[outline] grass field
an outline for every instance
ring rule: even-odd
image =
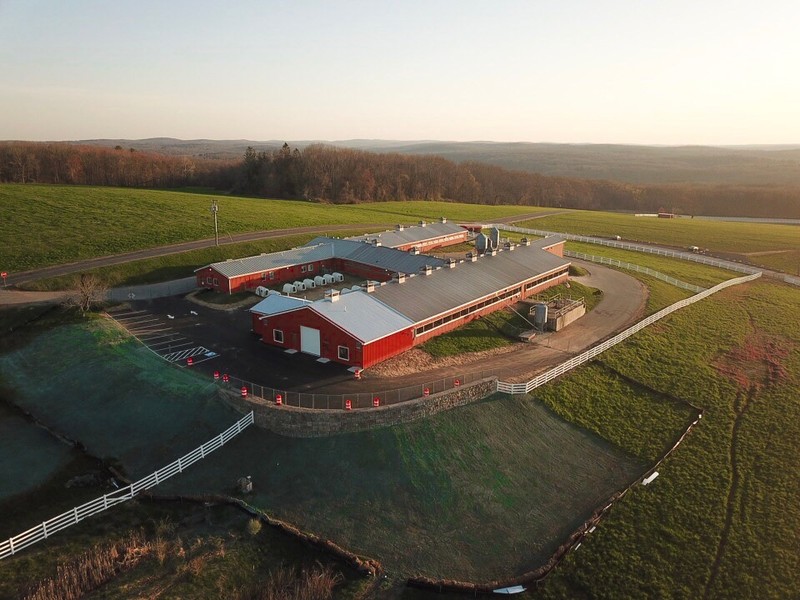
[[[136,547],[142,558],[135,567],[120,574],[94,592],[81,597],[121,600],[137,597],[162,597],[192,599],[233,598],[252,598],[255,590],[266,588],[277,573],[290,578],[297,577],[296,570],[325,568],[341,576],[336,598],[356,598],[371,583],[329,556],[266,526],[255,532],[249,525],[250,517],[228,506],[205,507],[201,504],[152,503],[134,501],[116,507],[99,518],[87,520],[42,544],[31,547],[16,557],[0,562],[0,598],[21,598],[39,582],[55,575],[59,566],[68,564],[94,548],[126,537],[129,532],[140,533],[144,541]]]
[[[646,267],[685,282],[707,288],[711,287],[728,279],[741,276],[741,273],[737,273],[723,269],[689,261],[676,260],[661,256],[640,252],[623,250],[592,244],[569,241],[566,244],[566,249],[591,255],[605,257],[631,263],[642,267]],[[633,271],[625,271],[631,275]]]
[[[532,329],[531,318],[524,312],[522,313],[528,320],[510,309],[504,309],[474,320],[459,328],[431,339],[418,347],[434,357],[442,357],[482,351],[508,346],[519,342],[518,337],[521,332]],[[602,300],[602,292],[573,281],[568,289],[562,284],[549,289],[541,296],[549,298],[557,294],[567,294],[574,298],[584,297],[587,311],[591,310]],[[516,307],[517,310],[528,310],[529,306]]]
[[[586,516],[616,490],[638,477],[645,467],[643,461],[558,418],[545,407],[518,400],[494,399],[421,422],[364,433],[313,440],[288,439],[251,427],[236,440],[159,489],[165,492],[231,492],[238,476],[253,475],[256,491],[250,502],[365,555],[378,557],[394,573],[490,577],[519,573],[542,562]],[[18,388],[15,401],[85,444],[94,455],[117,459],[132,477],[139,477],[189,451],[235,420],[228,409],[214,400],[213,388],[187,371],[168,365],[127,340],[101,320],[55,328],[1,357],[0,370],[5,384]],[[59,370],[50,377],[40,377],[41,365],[62,361]],[[70,507],[48,504],[54,515]],[[554,468],[551,458],[557,452],[561,466]],[[35,523],[19,522],[20,530]]]
[[[662,395],[666,407],[674,396],[706,409],[706,417],[662,468],[660,477],[650,487],[637,489],[615,508],[609,520],[548,581],[543,597],[637,598],[650,597],[718,598],[722,597],[789,598],[800,588],[797,548],[800,542],[800,428],[800,324],[795,317],[800,307],[800,293],[794,289],[766,281],[724,291],[642,332],[603,357],[604,363]],[[651,456],[668,437],[673,423],[626,391],[624,404],[604,401],[621,383],[599,366],[580,370],[536,394],[561,415],[577,421],[639,456]]]
[[[0,236],[4,241],[0,253],[0,269],[11,272],[180,242],[214,237],[209,194],[99,187],[4,184],[0,188]],[[382,223],[391,226],[395,223],[442,217],[470,221],[535,212],[540,209],[528,207],[497,207],[439,202],[395,202],[340,206],[294,201],[271,200],[218,196],[220,233],[224,236],[243,232],[317,225]]]
[[[800,226],[684,219],[662,219],[621,214],[587,211],[566,211],[561,214],[518,223],[521,227],[610,238],[619,235],[625,240],[661,244],[685,249],[690,246],[707,248],[714,252],[730,254],[757,265],[780,270],[797,275],[800,268]]]

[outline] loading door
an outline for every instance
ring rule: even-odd
[[[317,329],[300,326],[301,342],[301,351],[316,356],[320,356],[320,331]]]

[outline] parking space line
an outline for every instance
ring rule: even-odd
[[[183,347],[184,346],[192,346],[195,342],[187,341],[188,342],[173,344],[166,348],[162,348],[157,350],[152,350],[157,354],[159,354],[163,359],[175,353],[174,349]],[[166,354],[160,354],[166,350]]]
[[[172,337],[170,336],[175,335],[171,332],[169,333],[158,335],[150,335],[142,336],[147,338],[148,345],[152,345],[151,342],[158,339],[163,338]],[[165,331],[171,331],[169,330],[162,330]],[[154,332],[157,333],[159,332]]]
[[[173,345],[177,343],[182,343],[183,340],[187,340],[187,338],[180,337],[176,337],[164,341],[153,343],[155,344],[150,344],[150,348],[155,348],[159,346],[166,345]]]
[[[158,318],[148,313],[144,313],[125,317],[114,317],[118,320],[123,321],[150,320],[155,320]]]

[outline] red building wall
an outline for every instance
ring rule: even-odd
[[[462,232],[416,242],[412,242],[395,247],[400,250],[407,251],[416,247],[422,252],[434,249],[462,243],[467,240],[468,233],[466,229]]]
[[[409,349],[413,343],[413,334],[411,328],[392,334],[365,346],[358,340],[309,308],[302,308],[261,320],[253,313],[253,330],[260,335],[264,343],[284,348],[290,348],[300,351],[300,325],[320,330],[320,356],[346,365],[365,368]],[[339,359],[338,346],[346,346],[349,350],[350,359],[347,361]],[[283,331],[283,343],[274,342],[273,335],[274,328]]]

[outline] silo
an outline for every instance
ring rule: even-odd
[[[545,303],[536,303],[534,306],[534,325],[537,329],[544,330],[547,322],[548,314],[548,305]]]

